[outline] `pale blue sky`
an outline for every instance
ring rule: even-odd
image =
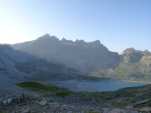
[[[103,45],[107,46],[111,50],[120,52],[124,49],[129,47],[133,47],[137,49],[141,49],[142,50],[147,49],[151,50],[151,0],[0,0],[0,43],[15,43],[35,39],[40,36],[46,33],[50,33],[50,35],[55,35],[60,38],[64,37],[67,39],[73,39],[71,40],[79,39],[83,39],[87,41],[100,40]]]

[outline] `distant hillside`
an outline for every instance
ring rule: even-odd
[[[120,59],[121,59],[119,64],[114,68],[101,69],[91,73],[89,74],[92,76],[107,78],[121,79],[126,80],[143,81],[150,82],[151,80],[151,52],[150,52],[147,50],[144,51],[136,50],[133,48],[127,48],[129,49],[124,50],[122,54],[121,56],[120,54]]]
[[[99,42],[101,41],[86,42],[82,40],[78,40],[74,41],[64,39],[60,40],[56,37],[54,36],[50,36],[47,34],[41,37],[36,40],[18,44],[16,44],[13,46],[15,49],[23,51],[33,55],[47,60],[47,61],[64,64],[69,67],[79,70],[83,72],[90,72],[102,69],[114,68],[115,67],[119,64],[120,58],[120,56],[116,53],[110,51]]]
[[[151,79],[151,54],[150,52],[146,50],[147,51],[142,51],[136,50],[133,48],[128,48],[130,49],[126,49],[123,53],[122,56],[122,60],[120,64],[119,65],[118,67],[117,65],[116,71],[115,71],[118,77],[123,79],[123,78],[127,79],[136,80],[143,80],[147,81],[146,80],[150,81]]]

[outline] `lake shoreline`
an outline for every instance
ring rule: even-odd
[[[128,80],[116,79],[119,80],[124,81],[132,83],[142,83],[146,85],[149,84],[151,84],[151,82],[147,81],[142,81],[132,80]]]
[[[128,82],[134,83],[138,83],[151,84],[151,82],[150,81],[138,80],[131,80],[123,79],[111,78],[100,78],[102,77],[98,78],[98,80],[100,80],[105,79],[103,80],[107,79],[110,80],[108,79],[114,80],[118,80]],[[93,80],[92,79],[92,81],[93,81]],[[94,81],[95,81],[95,80],[94,79]]]
[[[146,82],[146,84],[141,82],[133,81],[124,80],[116,79],[106,79],[102,78],[104,79],[94,80],[69,80],[53,81],[48,81],[48,83],[51,83],[60,87],[63,87],[68,89],[72,91],[77,91],[75,92],[84,91],[95,92],[95,91],[99,92],[106,91],[114,91],[125,88],[130,87],[134,87],[143,86],[147,84]]]

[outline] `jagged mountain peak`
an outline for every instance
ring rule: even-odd
[[[147,50],[141,51],[142,50],[137,50],[133,48],[129,48],[125,50],[124,50],[122,55],[123,57],[123,62],[128,63],[138,63],[144,61],[149,61],[150,60],[151,52]]]
[[[92,43],[90,44],[100,45],[101,45],[101,44],[100,40],[96,40],[89,43]]]
[[[128,48],[124,50],[123,53],[123,54],[128,55],[140,52],[141,51],[134,49],[136,48]]]
[[[40,41],[59,41],[59,40],[56,36],[47,34],[43,34],[45,35],[39,37],[37,40]]]
[[[102,68],[108,68],[116,66],[119,62],[120,56],[116,53],[110,51],[98,40],[90,42],[87,42],[83,40],[75,40],[77,41],[68,40],[64,38],[60,40],[56,37],[47,34],[42,36],[36,40],[32,41],[32,43],[23,43],[14,45],[15,48],[28,53],[47,60],[50,61],[55,61],[73,68],[79,69],[83,71],[89,71],[98,69]]]
[[[75,39],[75,43],[80,44],[85,44],[87,43],[83,40],[81,40],[77,39],[76,41]]]
[[[123,53],[123,54],[128,55],[138,53],[145,55],[145,54],[148,55],[146,54],[151,54],[151,52],[148,50],[143,50],[145,51],[138,50],[134,48],[128,48],[124,50]]]
[[[60,41],[59,38],[53,35],[52,36],[47,33],[47,34],[44,35],[38,38],[36,41],[46,41],[47,43],[50,42],[56,41],[60,43],[74,45],[75,47],[75,45],[79,46],[79,45],[83,46],[96,47],[104,47],[104,48],[106,47],[102,45],[104,44],[101,44],[100,40],[90,41],[92,42],[86,42],[85,40],[77,39],[75,41],[69,40],[63,37]]]

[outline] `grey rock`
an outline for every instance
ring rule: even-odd
[[[114,108],[116,109],[113,109],[107,113],[139,113],[136,111],[124,109]]]
[[[44,106],[48,104],[48,101],[45,99],[43,99],[37,102],[37,103],[42,106]]]
[[[22,109],[21,112],[22,113],[30,113],[30,108],[28,107],[26,107]]]
[[[2,101],[3,106],[4,105],[8,105],[12,103],[13,99],[14,98],[8,98]]]

